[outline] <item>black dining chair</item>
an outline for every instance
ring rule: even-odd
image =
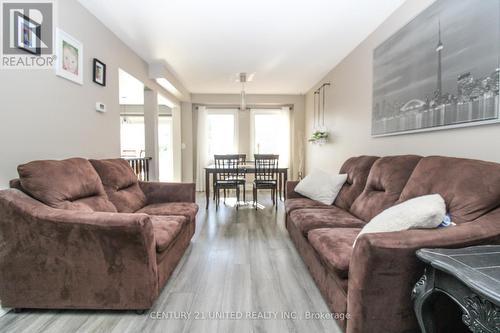
[[[220,189],[224,190],[224,204],[226,197],[226,190],[231,189],[236,189],[237,203],[236,207],[238,210],[240,198],[240,186],[245,186],[245,174],[241,166],[240,157],[237,153],[233,155],[214,155],[216,171],[214,179],[214,193],[216,193],[216,210],[218,210],[220,199]]]
[[[259,189],[270,189],[273,203],[277,209],[278,179],[278,169],[279,155],[269,154],[254,154],[255,166],[255,178],[253,184],[253,198],[255,209],[258,209],[257,195]]]
[[[240,166],[244,166],[246,163],[246,154],[236,154],[238,157],[240,164]],[[243,201],[246,202],[246,193],[245,188],[246,182],[246,176],[244,173],[241,178],[245,183],[241,185],[243,185]],[[212,186],[213,198],[214,202],[216,199],[216,188],[215,190],[216,177],[214,177]],[[233,155],[214,155],[214,157],[217,156],[221,158],[224,156],[235,156]],[[226,189],[224,189],[223,191],[224,197],[224,201],[226,198]]]
[[[241,164],[244,165],[246,162],[246,154],[237,154]]]
[[[246,203],[246,173],[243,173],[241,178],[242,182],[243,198],[243,202]],[[246,163],[246,154],[238,154],[238,155],[240,162],[240,167],[245,167]]]

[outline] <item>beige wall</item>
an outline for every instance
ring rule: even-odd
[[[313,118],[313,91],[322,83],[328,81],[333,83],[327,95],[326,124],[332,137],[332,142],[320,148],[307,143],[307,170],[317,167],[327,170],[337,171],[342,163],[350,156],[364,154],[385,155],[400,154],[443,155],[482,159],[500,162],[500,150],[497,146],[500,141],[500,125],[492,125],[454,129],[378,138],[371,138],[372,82],[372,50],[403,26],[434,1],[431,0],[408,0],[373,33],[354,50],[306,95],[306,130],[307,136],[311,134]]]
[[[247,95],[247,101],[248,105],[268,106],[279,106],[288,105],[293,106],[293,110],[291,114],[291,135],[292,139],[291,148],[291,158],[292,162],[291,169],[291,175],[292,179],[296,179],[299,168],[299,154],[298,147],[300,147],[300,141],[303,140],[304,132],[305,100],[305,96],[301,95],[256,95]],[[238,106],[240,102],[240,95],[236,94],[191,94],[191,101],[193,105],[222,106]],[[248,112],[239,112],[239,142],[240,152],[250,154],[250,118]],[[193,137],[193,152],[196,152],[196,134],[194,130]],[[193,157],[193,171],[196,166],[196,156]],[[196,115],[193,122],[193,126],[196,127]]]
[[[118,83],[118,67],[123,69],[140,80],[153,90],[170,95],[154,82],[148,79],[148,65],[75,0],[58,0],[57,5],[58,26],[84,44],[84,86],[79,85],[56,76],[52,70],[0,70],[0,102],[2,106],[0,125],[0,188],[7,186],[8,180],[17,176],[16,165],[35,159],[60,158],[78,156],[99,158],[106,157],[117,157],[120,153],[120,134]],[[107,84],[104,88],[92,82],[92,60],[95,57],[107,64]],[[95,111],[95,102],[104,102],[107,106],[107,113],[101,114]]]

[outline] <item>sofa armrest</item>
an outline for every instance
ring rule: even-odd
[[[51,208],[15,189],[0,191],[0,285],[0,297],[3,306],[14,307],[59,308],[128,309],[149,309],[158,295],[158,285],[155,243],[152,222],[147,214],[133,214],[64,210]]]
[[[425,265],[417,258],[415,252],[421,248],[456,248],[487,244],[500,244],[500,208],[474,221],[447,228],[411,230],[395,232],[366,234],[360,237],[356,243],[350,263],[349,269],[348,292],[348,303],[347,310],[351,317],[347,325],[347,332],[398,332],[418,330],[417,322],[414,316],[413,305],[410,295],[415,284],[423,273]]]
[[[195,187],[195,183],[175,183],[153,182],[139,182],[140,186],[142,190],[145,194],[147,199],[148,204],[160,203],[169,202],[190,202],[195,203],[196,196]]]
[[[294,190],[299,181],[288,181],[286,182],[285,195],[285,199],[299,198],[303,198],[305,197],[294,191]]]

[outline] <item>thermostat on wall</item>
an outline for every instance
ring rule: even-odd
[[[102,112],[102,113],[106,112],[106,105],[103,103],[97,102],[96,105],[96,111],[98,112]]]

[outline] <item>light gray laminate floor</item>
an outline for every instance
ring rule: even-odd
[[[131,311],[60,311],[26,310],[18,314],[11,312],[0,318],[0,332],[118,332],[228,332],[232,333],[257,332],[341,332],[333,320],[321,320],[305,319],[306,312],[330,313],[306,268],[291,242],[284,226],[283,203],[280,201],[278,213],[272,207],[268,193],[261,193],[260,198],[262,205],[257,212],[248,205],[237,210],[231,205],[235,202],[228,199],[227,206],[222,205],[217,213],[212,201],[209,211],[205,211],[205,196],[198,195],[199,212],[197,218],[197,229],[191,245],[166,285],[153,308],[144,315],[138,315]],[[189,313],[190,319],[153,319],[152,317],[180,316]],[[258,317],[269,316],[269,312],[274,312],[278,319],[249,318],[249,312]],[[231,315],[242,319],[213,319],[222,315],[227,316]],[[297,316],[297,319],[282,319],[287,316]]]

